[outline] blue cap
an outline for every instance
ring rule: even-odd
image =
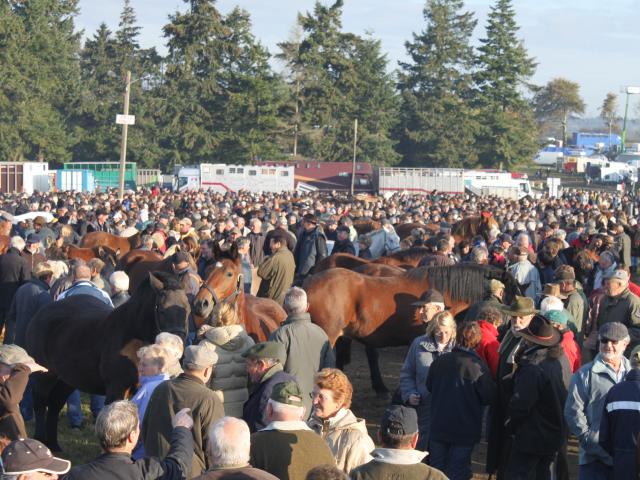
[[[41,239],[39,235],[34,233],[31,233],[27,238],[27,244],[33,244],[41,242]]]

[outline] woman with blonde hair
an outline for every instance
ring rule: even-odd
[[[404,403],[415,408],[418,415],[419,431],[418,445],[415,449],[426,451],[428,445],[430,422],[430,410],[431,398],[426,386],[426,381],[431,364],[440,356],[451,351],[455,344],[457,326],[453,315],[448,311],[442,311],[435,314],[429,323],[425,334],[414,339],[406,356],[400,375],[400,392]]]
[[[313,408],[312,415],[308,422],[309,426],[325,440],[335,456],[337,467],[348,474],[355,468],[372,460],[370,453],[376,447],[368,435],[365,420],[357,418],[350,409],[353,391],[351,383],[346,375],[340,370],[332,368],[326,368],[319,371],[315,376],[313,394]]]
[[[215,314],[216,327],[206,325],[200,328],[199,334],[202,338],[200,345],[212,349],[218,356],[218,362],[214,365],[215,373],[210,380],[208,386],[217,394],[224,405],[225,415],[241,418],[244,404],[248,398],[247,379],[245,360],[241,355],[254,344],[253,339],[248,336],[243,326],[238,324],[238,315],[233,304],[222,304]]]
[[[141,348],[137,351],[138,360],[138,367],[140,387],[130,400],[138,407],[139,421],[141,425],[149,401],[155,388],[170,377],[166,372],[166,368],[169,364],[170,356],[166,349],[161,346],[156,344],[152,344]],[[145,457],[144,445],[139,441],[132,454],[133,459],[137,459]]]

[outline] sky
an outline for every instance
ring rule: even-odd
[[[514,0],[517,22],[521,28],[519,33],[529,53],[538,63],[537,71],[532,79],[533,83],[541,85],[556,77],[567,78],[580,84],[581,94],[587,105],[585,116],[596,116],[607,92],[614,92],[619,94],[619,113],[623,113],[624,98],[619,93],[621,88],[628,85],[640,86],[640,64],[636,47],[640,42],[640,9],[636,0]],[[388,55],[391,70],[397,66],[397,62],[406,60],[404,43],[411,38],[412,32],[422,31],[425,25],[422,13],[425,0],[344,0],[343,17],[343,30],[359,34],[370,33],[381,40],[383,51]],[[254,34],[271,53],[277,52],[276,43],[288,38],[295,24],[297,13],[312,10],[316,0],[217,0],[217,6],[223,14],[238,6],[251,13]],[[141,27],[140,43],[145,48],[156,46],[161,53],[165,52],[162,26],[167,23],[169,14],[187,7],[182,0],[131,0]],[[85,30],[85,36],[92,36],[101,22],[105,22],[112,30],[116,30],[123,2],[119,0],[80,0],[80,14],[76,21],[78,27]],[[476,13],[478,24],[474,36],[474,43],[484,35],[487,14],[493,1],[467,0],[465,8]],[[631,98],[631,113],[635,111],[640,98]],[[334,0],[321,0],[323,4],[331,4]]]

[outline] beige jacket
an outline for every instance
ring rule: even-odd
[[[372,460],[371,452],[375,449],[374,443],[368,434],[365,419],[359,419],[348,409],[343,408],[332,418],[324,421],[312,415],[308,422],[309,426],[315,431],[322,436],[335,456],[337,467],[348,474],[355,468]]]
[[[254,344],[253,339],[248,336],[242,325],[231,325],[229,326],[215,327],[208,330],[204,333],[204,339],[199,343],[214,351],[218,356],[218,360],[214,367],[214,373],[208,385],[220,399],[223,403],[226,415],[241,418],[244,404],[248,398],[248,379],[245,366],[245,360],[241,355]]]

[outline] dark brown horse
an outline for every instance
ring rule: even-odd
[[[439,224],[426,224],[413,222],[411,223],[405,223],[394,226],[397,234],[401,240],[406,238],[410,236],[412,231],[417,228],[421,228],[427,232],[433,234],[437,233],[440,229]]]
[[[334,268],[345,268],[350,270],[364,265],[368,265],[371,261],[346,253],[337,253],[324,258],[317,263],[314,268],[314,272],[317,273]]]
[[[354,272],[366,275],[378,277],[390,277],[406,273],[406,269],[399,267],[389,265],[374,263],[369,263],[352,269]]]
[[[372,261],[360,258],[351,254],[339,253],[326,257],[319,262],[314,269],[314,273],[318,273],[333,268],[344,268],[352,270],[365,265],[373,263],[399,267],[406,269],[416,267],[424,257],[431,253],[426,247],[412,247],[407,249],[398,251],[390,255],[381,257]]]
[[[122,270],[129,276],[129,292],[133,293],[144,280],[149,273],[153,271],[158,271],[162,272],[173,273],[172,264],[173,261],[172,256],[165,258],[155,252],[151,252],[143,254],[140,250],[132,250],[127,262],[123,262],[124,257],[121,258],[116,267],[122,266]],[[190,255],[190,266],[193,272],[197,271],[197,266]]]
[[[119,251],[119,255],[121,256],[133,249],[139,248],[142,246],[141,237],[141,231],[129,237],[122,237],[104,232],[90,232],[83,237],[80,243],[80,247],[89,248],[100,246],[107,246],[115,251]]]
[[[413,247],[395,252],[389,255],[378,258],[373,262],[393,266],[400,266],[405,267],[409,266],[414,267],[418,266],[423,258],[431,254],[430,250],[425,247],[417,246],[419,247]]]
[[[257,342],[262,342],[268,340],[269,336],[282,322],[286,317],[286,313],[280,305],[273,300],[253,296],[244,293],[244,282],[240,257],[234,244],[231,249],[224,252],[216,251],[215,256],[218,261],[196,296],[193,305],[193,317],[197,328],[210,321],[215,308],[222,304],[226,303],[234,305],[238,314],[239,323],[243,325],[248,334]]]
[[[89,393],[105,395],[107,403],[124,398],[138,383],[136,352],[140,347],[154,342],[157,334],[163,331],[177,334],[184,339],[187,334],[187,319],[190,309],[186,295],[175,276],[162,273],[152,273],[125,304],[114,310],[95,297],[87,295],[76,295],[54,303],[40,310],[30,322],[26,336],[26,349],[38,363],[48,368],[48,373],[34,374],[34,409],[36,416],[36,428],[35,437],[46,444],[53,450],[60,450],[57,438],[58,415],[71,392],[76,389]]]
[[[442,293],[448,308],[454,316],[485,297],[489,280],[495,278],[505,282],[508,298],[517,293],[517,284],[511,275],[499,269],[476,265],[458,265],[447,267],[421,267],[393,277],[374,277],[339,268],[331,269],[311,276],[304,284],[310,306],[309,310],[312,320],[324,329],[333,345],[343,335],[359,341],[366,346],[378,348],[388,346],[408,345],[419,335],[424,333],[424,324],[417,318],[416,308],[411,305],[427,290],[436,289]],[[379,393],[386,392],[376,359],[369,357],[373,388]],[[337,349],[337,363],[341,368],[344,364],[347,352]]]

